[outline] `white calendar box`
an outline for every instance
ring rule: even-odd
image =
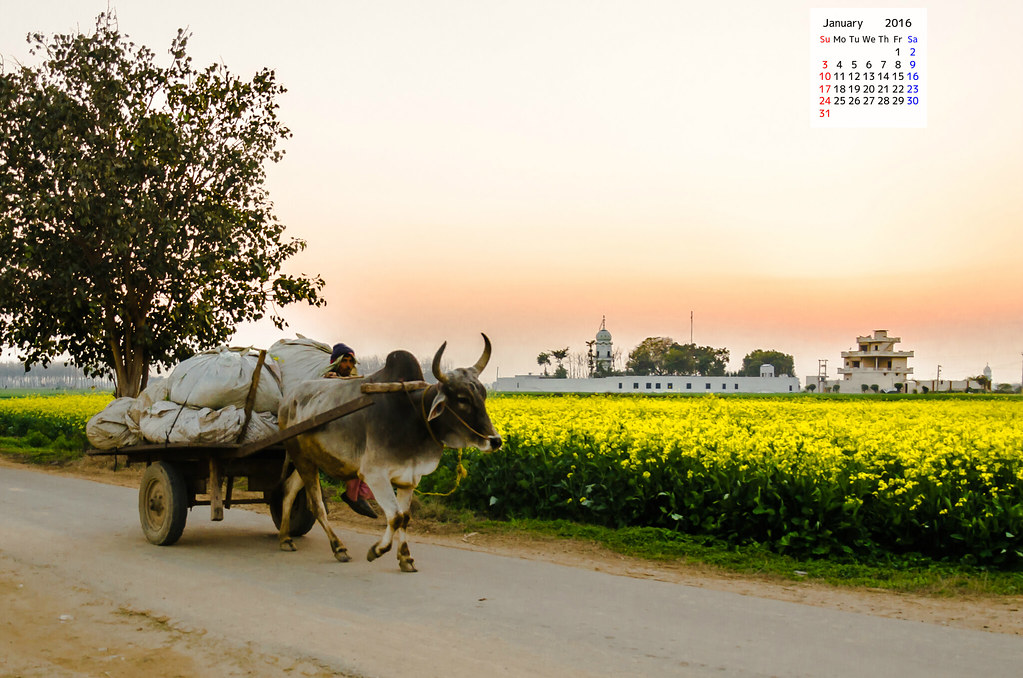
[[[923,128],[927,126],[926,9],[815,9],[810,10],[810,125],[816,128]]]

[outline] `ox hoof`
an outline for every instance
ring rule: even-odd
[[[346,549],[340,549],[336,551],[335,550],[334,555],[335,559],[339,562],[348,562],[352,560]]]
[[[372,562],[380,556],[376,552],[376,545],[371,546],[367,554],[367,561]]]
[[[298,550],[290,538],[280,542],[280,550],[293,552]]]
[[[414,565],[414,560],[410,558],[408,559],[399,561],[399,567],[402,572],[416,572],[418,571]]]

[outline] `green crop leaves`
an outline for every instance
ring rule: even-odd
[[[506,443],[499,451],[485,455],[471,450],[464,457],[469,474],[450,501],[498,518],[566,519],[611,527],[648,526],[711,537],[736,545],[758,543],[783,554],[844,559],[919,553],[928,557],[996,567],[1023,566],[1017,535],[1023,532],[1023,405],[1010,398],[882,400],[787,398],[639,398],[604,396],[497,396],[487,401],[491,417]]]

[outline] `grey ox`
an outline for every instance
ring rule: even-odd
[[[367,553],[371,562],[391,549],[395,535],[398,543],[397,556],[401,571],[416,572],[407,541],[411,497],[421,478],[437,469],[444,447],[454,448],[475,447],[484,452],[498,449],[502,442],[491,422],[485,407],[486,392],[478,377],[490,359],[492,345],[484,333],[484,352],[474,366],[443,373],[439,367],[446,341],[433,357],[432,371],[438,382],[421,391],[372,394],[374,404],[285,442],[288,456],[296,471],[286,481],[279,535],[280,549],[293,552],[296,548],[289,533],[292,503],[304,486],[309,504],[328,537],[335,558],[342,563],[350,560],[347,549],[328,523],[320,487],[318,470],[343,481],[358,476],[369,486],[388,521],[383,536]],[[360,397],[360,384],[423,380],[423,372],[416,358],[406,350],[389,353],[383,368],[368,377],[352,379],[324,379],[302,382],[286,394],[279,411],[279,424],[282,429]]]

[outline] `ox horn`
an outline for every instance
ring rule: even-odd
[[[439,383],[447,384],[448,380],[441,370],[440,367],[441,357],[446,347],[446,340],[438,350],[433,358],[432,369],[433,374]]]
[[[489,339],[485,333],[481,333],[484,339],[485,343],[484,349],[482,354],[478,361],[475,363],[474,368],[478,374],[481,374],[488,363],[491,356],[491,344]]]

